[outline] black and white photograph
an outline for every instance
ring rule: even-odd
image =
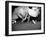
[[[6,1],[5,4],[6,5],[5,8],[6,13],[5,11],[6,24],[6,30],[5,28],[6,32],[6,35],[19,35],[23,34],[21,35],[25,34],[23,35],[30,34],[28,35],[35,34],[41,34],[45,32],[44,29],[45,31],[45,6],[44,8],[45,4],[44,3],[40,3],[32,2],[21,2],[11,1],[13,2],[9,1]]]

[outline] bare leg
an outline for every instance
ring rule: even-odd
[[[24,19],[22,19],[22,22],[26,20],[28,15],[29,14],[26,14]]]
[[[26,20],[26,16],[23,20],[22,18],[22,22]]]

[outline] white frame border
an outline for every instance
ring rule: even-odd
[[[9,35],[14,34],[22,34],[33,33],[40,33],[44,32],[44,19],[43,21],[44,17],[44,12],[43,8],[44,10],[44,5],[40,4],[42,5],[38,4],[31,4],[19,3],[11,3],[10,1],[9,6]],[[12,31],[12,27],[11,20],[12,15],[11,17],[12,10],[11,12],[12,9],[10,8],[13,6],[34,6],[41,7],[41,13],[42,11],[41,15],[41,19],[42,17],[41,22],[41,30],[31,30],[19,31]]]

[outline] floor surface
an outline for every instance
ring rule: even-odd
[[[31,23],[33,22],[28,22],[24,23],[24,22],[19,24],[17,23],[12,25],[12,31],[24,30],[37,30],[41,29],[41,22],[36,22],[36,24]]]

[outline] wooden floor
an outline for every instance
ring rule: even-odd
[[[41,22],[36,22],[36,24],[34,24],[31,22],[25,22],[27,23],[22,23],[18,24],[18,23],[12,25],[12,31],[24,30],[37,30],[41,29]]]

